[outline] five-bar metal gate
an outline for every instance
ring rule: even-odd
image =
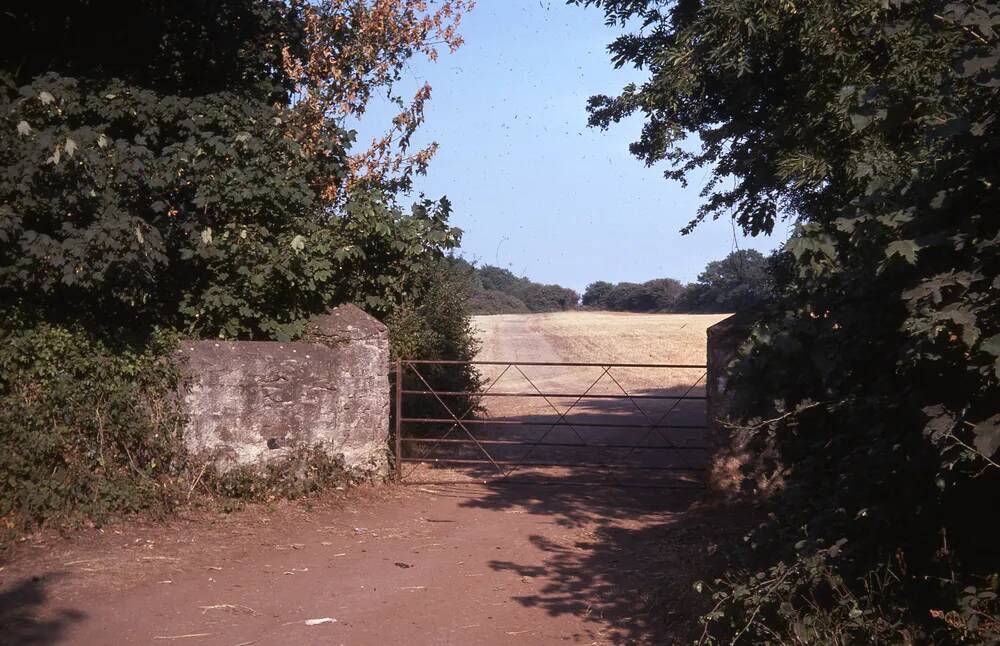
[[[677,488],[701,487],[707,459],[704,382],[705,364],[659,364],[413,360],[405,359],[395,362],[395,451],[397,480],[409,484],[438,484],[460,482],[528,482],[534,484],[585,484]],[[434,372],[471,368],[499,373],[480,391],[457,391],[434,386]],[[690,375],[672,388],[627,388],[623,374],[644,374],[647,382],[663,371]],[[548,388],[553,380],[528,377],[531,370],[570,371],[579,378],[592,371],[577,387]],[[511,374],[529,387],[518,391],[495,387]],[[536,402],[545,411],[519,410],[514,402]],[[493,413],[498,408],[508,412],[499,416]]]

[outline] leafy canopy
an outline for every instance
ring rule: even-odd
[[[766,301],[772,296],[773,288],[768,261],[761,253],[755,250],[738,250],[729,254],[726,258],[708,263],[696,282],[687,286],[684,292],[678,298],[675,307],[678,311],[701,312],[735,312],[754,307]]]
[[[19,36],[0,45],[0,154],[6,171],[0,178],[0,293],[20,310],[50,321],[76,319],[117,328],[173,327],[191,335],[282,339],[299,335],[308,316],[351,298],[378,314],[386,315],[415,289],[420,269],[457,244],[460,232],[447,224],[450,203],[421,201],[407,214],[397,207],[391,188],[371,183],[348,194],[330,194],[329,186],[343,186],[349,174],[352,137],[331,117],[305,127],[290,101],[299,81],[281,71],[284,58],[309,55],[302,7],[293,3],[238,0],[203,5],[193,12],[150,2],[134,2],[123,14],[87,2],[71,3],[61,15],[39,4],[19,3],[4,15]],[[102,33],[114,27],[141,41],[133,57],[122,57],[114,39],[101,40],[91,48],[83,33]],[[392,50],[398,57],[413,53],[405,48]],[[217,38],[210,53],[205,38]]]
[[[790,218],[799,225],[773,269],[778,301],[760,319],[728,384],[742,400],[730,423],[749,430],[760,461],[756,467],[784,480],[784,488],[770,500],[776,519],[755,535],[758,574],[735,574],[717,587],[719,611],[708,616],[750,641],[815,643],[913,640],[940,643],[996,640],[997,536],[981,524],[997,504],[1000,383],[1000,197],[1000,131],[1000,5],[994,0],[760,2],[756,0],[579,0],[602,9],[609,22],[633,30],[610,45],[613,62],[648,70],[649,80],[590,100],[591,123],[602,128],[635,112],[644,115],[644,129],[631,151],[649,163],[666,161],[668,178],[679,179],[702,167],[709,172],[704,204],[693,221],[730,214],[747,233],[770,232],[779,218]]]

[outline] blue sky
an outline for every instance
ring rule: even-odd
[[[417,142],[437,141],[440,147],[426,177],[418,178],[415,188],[433,198],[446,195],[454,204],[453,223],[465,230],[461,254],[471,260],[502,266],[539,282],[556,283],[580,290],[595,280],[640,282],[665,275],[687,282],[694,280],[708,261],[721,258],[734,249],[733,229],[728,218],[706,223],[686,237],[678,232],[695,214],[706,175],[691,176],[688,188],[662,178],[662,168],[648,168],[627,151],[642,125],[638,117],[604,131],[587,127],[586,100],[594,93],[614,93],[629,81],[641,81],[640,71],[614,69],[605,48],[618,32],[604,25],[601,11],[562,4],[562,0],[479,0],[477,7],[464,18],[461,31],[466,43],[454,54],[442,53],[437,62],[411,61],[396,91],[408,97],[426,80],[434,89]],[[784,225],[770,238],[747,239],[737,234],[739,248],[774,249],[786,236]],[[370,137],[375,124],[386,124],[392,110],[376,104],[365,118],[361,142]]]

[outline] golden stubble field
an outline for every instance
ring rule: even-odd
[[[543,314],[477,316],[473,318],[482,346],[477,359],[485,361],[560,362],[668,364],[704,365],[706,358],[706,329],[729,315],[649,314],[573,311]],[[601,378],[590,392],[594,394],[620,394],[622,387],[629,392],[660,391],[665,390],[684,392],[693,387],[691,394],[703,394],[704,369],[682,369],[614,368],[609,375],[603,375],[600,367],[567,368],[535,366],[519,366],[504,372],[505,366],[483,366],[480,371],[486,378],[497,382],[494,389],[508,391],[529,391],[535,386],[548,392],[580,393],[592,385],[595,379]],[[493,399],[487,405],[494,414],[524,414],[525,400],[507,401]],[[573,398],[564,398],[561,403],[571,402]]]
[[[706,329],[730,315],[723,314],[643,314],[571,311],[555,313],[481,316],[473,317],[474,324],[481,332],[482,349],[478,358],[482,360],[561,361],[630,363],[704,363],[706,348]]]

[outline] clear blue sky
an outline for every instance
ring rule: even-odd
[[[426,177],[418,178],[415,188],[433,198],[446,195],[454,204],[453,223],[465,230],[461,254],[471,260],[502,266],[540,282],[561,284],[579,290],[596,280],[641,282],[655,277],[673,277],[686,282],[694,280],[708,261],[723,257],[735,247],[729,219],[707,222],[687,237],[677,232],[695,215],[705,175],[690,177],[688,189],[662,178],[662,168],[648,168],[627,151],[642,125],[638,117],[605,131],[587,127],[586,100],[595,93],[615,93],[627,82],[644,78],[639,71],[614,69],[605,48],[618,32],[604,25],[601,11],[566,5],[560,0],[479,0],[478,5],[461,23],[465,44],[454,54],[442,53],[437,62],[422,60],[411,62],[397,91],[407,98],[426,80],[434,89],[417,143],[436,141],[441,145]],[[738,234],[739,248],[773,249],[787,237],[783,224],[770,239],[747,239]],[[390,112],[388,106],[373,106],[364,124],[387,123]]]

